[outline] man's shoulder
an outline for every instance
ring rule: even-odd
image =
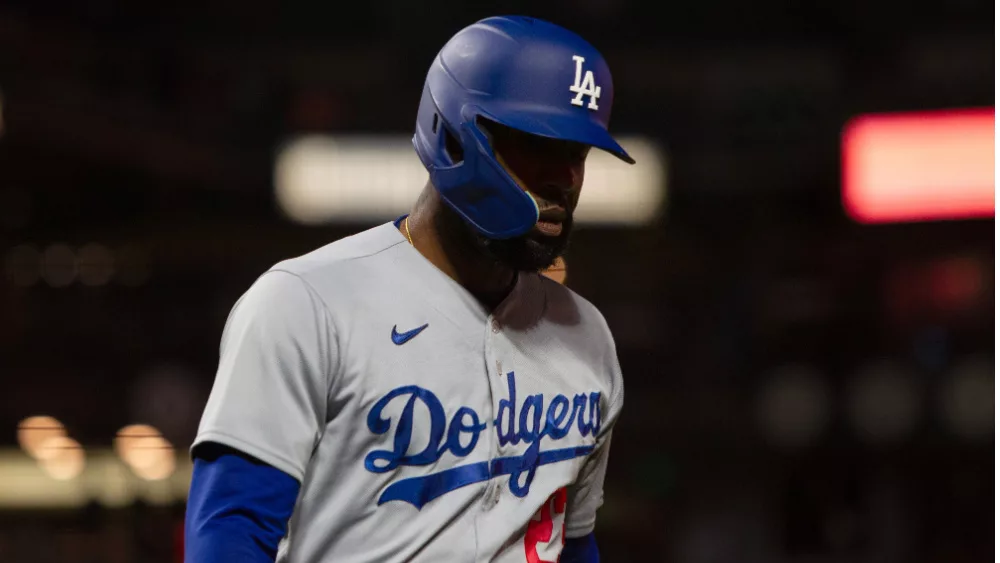
[[[268,271],[283,271],[298,276],[309,282],[316,282],[330,276],[335,276],[343,281],[357,275],[367,275],[366,270],[391,262],[386,253],[398,245],[406,242],[392,223],[385,223],[335,241],[304,254],[275,263]]]
[[[349,317],[357,296],[363,294],[358,289],[369,288],[380,279],[387,278],[394,266],[393,250],[399,243],[408,244],[391,223],[386,223],[338,240],[304,254],[278,262],[260,274],[237,301],[236,307],[251,312],[256,317],[263,315],[269,320],[302,318],[326,309],[337,319]]]
[[[595,304],[569,287],[540,275],[546,295],[545,317],[550,325],[561,325],[559,329],[569,329],[575,336],[570,339],[579,352],[579,356],[585,358],[589,365],[599,368],[608,386],[608,412],[616,416],[622,402],[623,380],[617,354],[617,348],[613,334],[603,314]]]
[[[581,325],[599,329],[610,337],[610,333],[607,329],[607,323],[604,316],[598,307],[585,297],[565,285],[552,280],[540,274],[541,286],[544,290],[546,295],[546,307],[548,314],[567,319],[573,319]]]

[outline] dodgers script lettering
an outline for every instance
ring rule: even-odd
[[[543,394],[528,395],[518,406],[515,372],[508,372],[507,377],[507,397],[500,399],[496,419],[492,421],[500,445],[527,444],[523,454],[456,466],[433,474],[399,480],[388,486],[379,499],[378,505],[394,500],[407,502],[419,508],[438,497],[461,487],[507,475],[511,492],[518,497],[527,496],[538,467],[587,455],[594,449],[593,444],[541,451],[542,438],[560,442],[575,428],[581,437],[597,436],[601,427],[600,392],[576,394],[572,399],[558,393],[546,404]],[[364,459],[365,468],[372,473],[385,473],[403,466],[424,466],[437,463],[447,451],[459,459],[472,453],[487,425],[474,409],[464,406],[457,409],[449,420],[443,404],[432,391],[415,385],[394,388],[375,403],[367,415],[367,427],[376,435],[387,434],[393,427],[393,418],[385,413],[392,403],[403,405],[396,418],[391,449],[372,450]],[[413,443],[414,428],[426,428],[427,442]],[[416,409],[418,401],[423,408]]]

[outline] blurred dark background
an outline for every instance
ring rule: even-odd
[[[0,473],[0,558],[3,562],[177,562],[186,455],[214,374],[223,322],[236,298],[268,266],[375,224],[296,225],[280,212],[274,196],[274,162],[278,145],[303,133],[411,133],[424,75],[437,49],[457,30],[488,14],[521,13],[551,20],[580,32],[606,54],[617,84],[612,130],[660,142],[668,167],[667,201],[660,220],[651,226],[582,228],[568,257],[568,285],[601,307],[615,333],[627,386],[625,411],[618,427],[597,535],[606,561],[723,562],[983,562],[993,554],[994,219],[871,225],[852,222],[841,203],[841,130],[852,116],[874,112],[994,107],[993,8],[980,0],[811,2],[787,0],[673,2],[590,0],[475,5],[463,2],[292,3],[213,0],[154,3],[22,1],[0,5],[0,237],[0,390]],[[87,454],[87,470],[79,477],[39,482],[18,445],[18,422],[39,414],[56,417]],[[113,469],[112,445],[120,429],[134,423],[153,424],[176,449],[177,471],[159,485]],[[95,492],[117,478],[123,491]]]

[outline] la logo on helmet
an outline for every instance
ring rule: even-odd
[[[575,80],[574,84],[570,86],[569,90],[577,95],[571,101],[572,105],[583,106],[583,96],[589,96],[590,100],[587,107],[591,110],[597,110],[598,106],[596,102],[601,93],[601,88],[595,85],[594,73],[590,69],[583,73],[583,65],[585,58],[574,54],[572,58],[576,63]]]

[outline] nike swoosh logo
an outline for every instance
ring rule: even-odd
[[[420,333],[430,325],[425,323],[424,325],[402,333],[397,332],[397,325],[392,328],[391,338],[394,344],[398,345],[402,345],[418,335]]]

